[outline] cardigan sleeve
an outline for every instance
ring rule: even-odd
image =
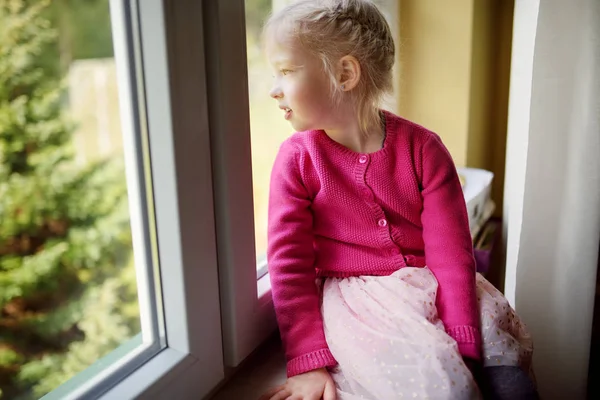
[[[436,304],[439,315],[445,326],[447,333],[457,341],[460,352],[463,356],[475,359],[481,359],[481,336],[479,326],[479,316],[476,292],[476,269],[465,201],[455,165],[448,151],[438,136],[433,133],[422,146],[422,188],[423,208],[421,217],[426,261],[428,266],[438,281],[438,291]]]
[[[287,372],[289,377],[315,369],[337,364],[326,343],[319,301],[314,264],[315,258],[313,244],[313,217],[311,209],[311,199],[303,183],[297,161],[302,155],[289,140],[283,143],[276,158],[271,177],[268,218],[268,248],[267,253],[273,300],[280,332],[287,359]]]

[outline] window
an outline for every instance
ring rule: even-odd
[[[167,382],[178,384],[168,391],[175,399],[191,392],[204,397],[223,377],[214,215],[204,63],[201,5],[173,8],[161,1],[85,0],[61,2],[2,0],[0,8],[0,399],[132,398],[144,393],[160,396]],[[196,34],[197,40],[191,43],[186,34]]]
[[[267,220],[269,185],[271,169],[281,143],[293,133],[293,128],[283,117],[275,102],[269,95],[272,83],[272,72],[263,51],[263,44],[261,38],[263,24],[270,14],[274,5],[276,8],[279,4],[272,4],[270,0],[245,0],[247,61],[248,69],[248,91],[250,111],[250,124],[252,155],[252,171],[255,235],[255,249],[257,257],[257,273],[258,279],[267,273],[266,251],[267,247]]]
[[[135,110],[131,109],[121,134],[117,91],[126,92],[118,80],[112,55],[111,22],[108,1],[97,0],[91,2],[55,3],[4,1],[0,7],[3,29],[0,49],[2,121],[0,125],[1,144],[0,279],[2,283],[0,367],[2,379],[2,398],[38,398],[54,391],[49,397],[63,396],[66,391],[77,390],[117,370],[134,368],[164,347],[165,342],[155,295],[161,290],[153,280],[155,269],[150,244],[155,241],[149,226],[152,182],[145,176],[141,157],[146,153],[132,124]],[[86,41],[91,29],[96,29],[95,42]],[[140,102],[136,95],[128,93],[130,103]],[[64,76],[68,83],[64,90],[60,83]],[[57,387],[65,382],[69,383],[56,391]]]

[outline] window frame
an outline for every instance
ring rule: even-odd
[[[258,275],[255,242],[250,126],[246,40],[246,21],[244,0],[229,0],[225,2],[204,2],[206,45],[210,124],[215,196],[216,227],[219,263],[224,360],[227,367],[236,367],[269,336],[277,329],[270,289],[270,280],[266,270],[266,259],[263,264],[262,276]],[[232,109],[236,117],[231,119]]]
[[[176,0],[145,0],[137,2],[137,14],[131,19],[126,19],[128,7],[134,3],[126,0],[111,0],[111,16],[122,20],[114,22],[130,28],[134,35],[139,34],[139,40],[143,74],[136,74],[137,84],[143,84],[146,102],[141,124],[147,124],[152,177],[154,191],[153,195],[162,297],[159,304],[163,307],[167,346],[144,364],[110,388],[100,397],[104,399],[167,396],[183,399],[193,392],[200,398],[205,396],[224,379],[213,196],[204,50],[204,39],[201,2],[187,2],[186,7],[176,6]],[[139,24],[137,33],[129,24],[136,18]],[[121,50],[120,57],[132,52],[132,47]]]

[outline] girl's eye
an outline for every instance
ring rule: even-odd
[[[292,72],[291,70],[287,69],[283,69],[280,71],[282,75],[286,75]]]

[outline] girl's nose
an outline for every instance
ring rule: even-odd
[[[272,98],[277,99],[279,99],[283,97],[283,94],[280,88],[276,86],[275,86],[270,90],[269,94]]]

